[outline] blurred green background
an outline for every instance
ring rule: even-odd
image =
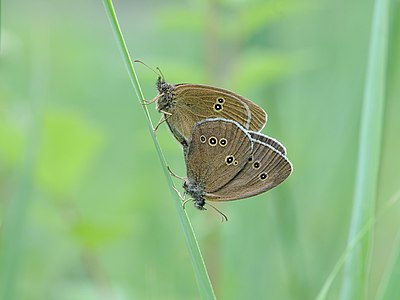
[[[189,255],[170,194],[140,106],[131,85],[101,1],[21,1],[1,2],[0,108],[0,289],[15,288],[15,299],[200,299]],[[187,210],[192,222],[218,299],[314,299],[346,246],[354,190],[359,127],[373,6],[372,0],[334,1],[296,0],[247,0],[137,1],[114,2],[122,29],[133,58],[161,68],[167,81],[173,83],[185,82],[209,84],[233,90],[253,100],[268,112],[269,120],[263,132],[280,140],[288,148],[288,156],[294,165],[294,172],[288,180],[272,191],[250,199],[219,204],[218,208],[228,215],[229,221],[221,224],[219,216],[212,210],[201,212],[188,203]],[[392,1],[384,121],[377,210],[400,191],[400,64],[399,1]],[[369,276],[368,295],[374,300],[392,263],[391,258],[396,248],[400,222],[400,207],[396,205],[380,219],[376,226]],[[168,162],[176,174],[186,175],[182,151],[163,125],[156,133]],[[156,96],[156,75],[140,64],[135,66],[146,99]],[[340,290],[340,275],[329,292],[329,299],[336,299]],[[149,109],[155,122],[160,117],[152,105]]]

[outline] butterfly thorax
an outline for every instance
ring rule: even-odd
[[[204,196],[204,190],[203,186],[199,183],[189,179],[188,179],[184,182],[183,187],[188,194],[193,198],[194,204],[195,207],[201,210],[204,210],[205,201]]]
[[[165,80],[160,77],[159,77],[157,81],[157,89],[159,94],[157,102],[157,110],[159,111],[163,111],[170,112],[173,107],[175,103],[174,99],[175,93],[174,94],[175,89],[175,86],[171,84],[166,83]]]

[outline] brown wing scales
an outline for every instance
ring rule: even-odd
[[[249,131],[248,133],[251,135],[252,139],[258,140],[273,147],[273,148],[277,150],[281,153],[286,156],[287,152],[286,148],[284,147],[282,143],[281,143],[275,139],[258,132]]]
[[[207,119],[197,123],[193,130],[186,156],[186,162],[188,178],[192,179],[202,185],[207,193],[211,193],[220,188],[234,178],[247,162],[248,158],[252,151],[252,145],[250,137],[242,127],[234,121],[217,118],[215,119]]]
[[[190,91],[194,89],[201,89],[208,90],[213,93],[218,92],[228,95],[234,99],[240,100],[247,105],[251,114],[251,119],[248,126],[244,126],[248,129],[254,131],[260,131],[265,125],[267,121],[267,115],[265,111],[255,103],[240,95],[225,89],[203,85],[189,84],[178,84],[177,87],[180,86],[185,88],[185,89],[189,88]]]
[[[194,125],[198,122],[206,118],[216,118],[218,117],[233,120],[237,122],[247,129],[258,131],[262,129],[265,124],[267,116],[265,112],[257,105],[241,96],[227,90],[202,85],[182,84],[175,85],[175,105],[174,114],[179,115],[177,118],[169,118],[167,121],[170,127],[173,127],[178,135],[184,136],[187,140],[190,135]],[[174,135],[178,138],[175,132]]]
[[[275,149],[270,146],[259,141],[253,140],[253,151],[251,159],[235,177],[225,185],[218,190],[206,196],[207,200],[216,201],[222,201],[235,200],[254,196],[269,190],[283,182],[292,172],[292,166],[289,160],[283,155]]]

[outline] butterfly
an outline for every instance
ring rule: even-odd
[[[250,132],[237,122],[221,118],[209,118],[196,123],[188,141],[188,146],[185,156],[187,175],[183,185],[186,194],[191,196],[196,208],[203,209],[207,201],[225,201],[236,200],[251,197],[267,191],[282,183],[291,173],[293,168],[291,163],[286,156],[286,149],[281,143],[260,133]]]
[[[204,119],[218,117],[235,121],[247,130],[259,131],[264,127],[267,120],[267,115],[265,111],[253,102],[235,93],[225,89],[205,85],[184,83],[178,84],[169,84],[159,75],[157,82],[158,95],[148,103],[156,102],[156,107],[159,112],[163,113],[163,117],[155,128],[165,121],[176,139],[186,148],[194,126],[198,122]]]

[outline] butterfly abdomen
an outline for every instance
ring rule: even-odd
[[[193,198],[195,207],[201,210],[204,210],[205,201],[204,196],[204,189],[202,185],[197,182],[196,182],[189,179],[184,182],[183,187],[188,194]]]

